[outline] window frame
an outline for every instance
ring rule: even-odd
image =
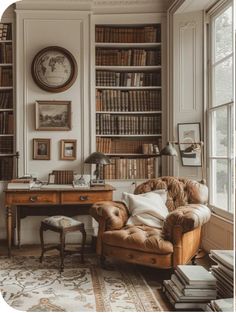
[[[231,58],[232,58],[232,78],[233,82],[232,87],[234,92],[234,51],[235,53],[234,44],[234,26],[232,33],[232,52],[226,56],[216,61],[213,57],[215,49],[215,19],[231,6],[232,6],[232,19],[234,16],[234,8],[232,0],[222,1],[212,9],[208,14],[209,27],[208,28],[208,48],[207,46],[208,54],[208,94],[207,117],[208,132],[207,149],[207,163],[208,167],[207,172],[207,179],[209,187],[209,207],[211,208],[214,213],[226,219],[233,220],[234,214],[234,194],[230,190],[235,190],[234,173],[234,166],[235,162],[234,151],[234,123],[232,117],[234,117],[235,110],[234,105],[234,93],[232,99],[228,102],[213,106],[214,96],[214,87],[215,69],[217,65],[222,63]],[[227,160],[227,180],[228,184],[227,201],[227,210],[216,206],[213,203],[213,199],[214,195],[213,191],[210,187],[215,185],[214,178],[214,160]],[[212,150],[213,146],[213,124],[214,112],[225,107],[227,110],[227,142],[228,144],[227,155],[219,156],[214,155]]]

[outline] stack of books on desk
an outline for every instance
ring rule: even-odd
[[[17,179],[13,179],[8,183],[7,188],[8,189],[31,189],[34,185],[35,184],[32,178],[15,178]]]
[[[234,270],[233,250],[211,250],[210,252],[210,256],[213,261],[217,263],[217,265],[213,265],[211,268],[212,273],[216,279],[217,283],[217,294],[218,298],[231,298],[233,297],[234,275],[233,268]]]
[[[193,265],[178,265],[175,271],[175,273],[171,275],[171,280],[164,280],[163,285],[163,290],[172,305],[177,309],[204,309],[206,305],[210,300],[215,299],[217,294],[216,289],[216,281],[215,277],[202,266]]]
[[[228,298],[224,299],[221,299],[213,300],[206,306],[205,311],[210,312],[235,312],[234,309],[234,299],[232,298]]]

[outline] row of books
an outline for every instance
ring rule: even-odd
[[[14,113],[5,111],[6,112],[0,112],[0,134],[13,134],[14,128],[14,119],[13,114]]]
[[[99,86],[119,86],[132,87],[153,86],[160,86],[161,84],[161,73],[160,71],[154,72],[124,72],[104,71],[96,71],[96,85]]]
[[[11,40],[12,38],[12,28],[10,23],[0,23],[0,41],[7,40]]]
[[[3,157],[5,158],[0,157],[0,180],[8,180],[12,179],[13,173],[13,158],[11,157]]]
[[[12,44],[10,43],[0,43],[0,63],[12,63]]]
[[[231,250],[212,250],[210,251],[210,255],[211,259],[218,265],[212,265],[211,270],[212,273],[216,279],[217,283],[217,290],[218,298],[232,298],[234,294],[234,258],[233,251]]]
[[[106,49],[96,48],[96,65],[103,66],[153,66],[161,64],[161,50],[159,49],[151,50],[153,49]]]
[[[0,109],[6,109],[13,108],[13,95],[12,90],[8,91],[0,91]]]
[[[110,158],[111,164],[104,166],[104,179],[150,179],[155,177],[155,162],[156,162],[155,158],[139,158],[135,159],[123,158]]]
[[[13,152],[13,137],[0,137],[0,154],[12,154]]]
[[[102,90],[96,89],[96,111],[122,111],[120,112],[128,111],[126,112],[133,111],[150,111],[161,110],[161,90],[132,90],[126,91],[120,90],[106,89]]]
[[[216,299],[217,295],[216,288],[216,280],[214,276],[203,267],[198,265],[178,265],[171,277],[171,280],[164,280],[163,285],[163,290],[168,299],[175,309],[204,309],[209,301]]]
[[[136,26],[129,27],[111,26],[107,26],[99,25],[101,26],[96,26],[95,31],[95,42],[103,42],[132,43],[155,42],[161,42],[161,24],[154,24],[156,25]]]
[[[123,116],[107,114],[96,114],[96,134],[99,135],[138,135],[145,134],[143,135],[154,134],[161,134],[161,115],[153,116],[131,116],[123,115]]]
[[[117,154],[128,153],[133,154],[137,153],[139,154],[144,153],[143,148],[146,145],[148,145],[160,147],[161,145],[160,140],[147,140],[149,139],[141,140],[134,139],[136,140],[114,138],[98,137],[96,139],[96,150],[103,153],[112,154],[112,153]],[[149,152],[152,153],[154,152]]]
[[[0,86],[4,87],[7,86],[12,86],[13,82],[12,72],[12,68],[10,67],[0,67]]]

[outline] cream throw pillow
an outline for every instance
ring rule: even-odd
[[[124,192],[123,195],[123,199],[126,203],[128,208],[131,215],[127,221],[127,225],[145,225],[158,228],[162,228],[165,219],[169,212],[160,194],[154,191],[155,192],[150,192],[142,194],[137,195],[131,194]]]

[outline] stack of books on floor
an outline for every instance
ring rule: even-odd
[[[178,265],[176,269],[174,275],[173,273],[170,280],[164,280],[163,285],[163,290],[172,305],[177,309],[204,309],[211,300],[216,299],[217,294],[216,287],[216,281],[215,277],[202,266],[194,265]]]
[[[218,298],[231,298],[233,297],[234,275],[233,268],[234,270],[234,261],[233,250],[211,250],[210,252],[210,256],[213,261],[217,263],[217,265],[213,265],[210,269],[217,282],[217,294]]]
[[[206,306],[205,311],[210,312],[235,312],[234,309],[234,299],[232,298],[224,298],[226,299],[221,299],[213,300]]]

